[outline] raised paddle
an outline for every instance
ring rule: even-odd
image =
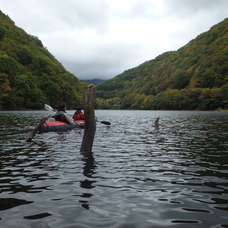
[[[44,104],[44,108],[47,110],[51,111],[55,111],[50,105],[46,104]]]

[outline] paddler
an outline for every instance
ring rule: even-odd
[[[77,107],[75,112],[73,116],[74,121],[79,120],[84,120],[85,118],[84,114],[81,109],[81,107]]]
[[[65,122],[68,124],[73,124],[71,120],[71,119],[66,112],[66,105],[64,104],[62,105],[60,105],[58,110],[56,112],[52,117],[55,118],[56,121],[60,121]]]

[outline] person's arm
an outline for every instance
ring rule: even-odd
[[[56,117],[56,113],[51,116],[53,118],[55,118]]]
[[[76,112],[75,112],[72,118],[73,118],[74,121],[76,117]]]
[[[69,116],[67,115],[69,114],[64,113],[65,118],[67,123],[69,124],[73,124]]]

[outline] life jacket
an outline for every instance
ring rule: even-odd
[[[79,110],[75,112],[73,116],[73,119],[76,120],[84,120],[84,113]]]

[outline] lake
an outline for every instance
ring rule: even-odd
[[[77,228],[98,227],[119,228],[184,227],[217,228],[228,227],[228,112],[174,111],[123,111],[95,110],[98,120],[111,122],[110,126],[105,125],[98,122],[93,149],[93,153],[89,156],[84,156],[79,152],[83,135],[83,129],[75,129],[65,132],[52,132],[35,135],[32,142],[25,142],[25,138],[42,117],[46,116],[51,113],[47,111],[0,111],[0,150],[1,158],[0,181],[0,227],[9,228]],[[155,130],[154,121],[159,116],[159,129]],[[71,115],[74,111],[68,111]]]

